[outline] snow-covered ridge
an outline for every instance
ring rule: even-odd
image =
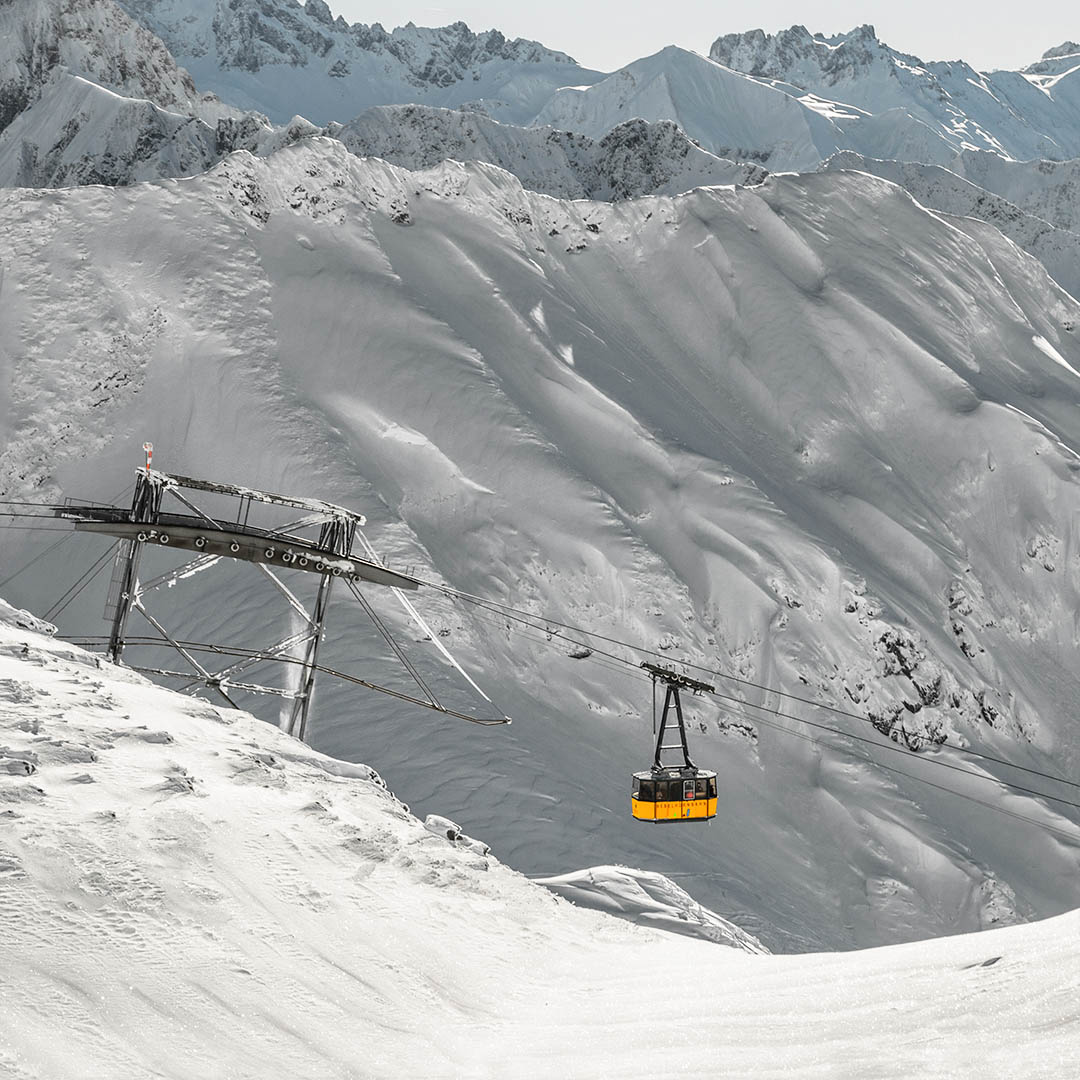
[[[0,131],[31,104],[60,69],[79,75],[123,96],[148,100],[161,108],[191,115],[235,112],[199,95],[189,74],[180,68],[166,47],[152,33],[126,15],[112,0],[36,0],[32,3],[15,1],[0,5]]]
[[[973,148],[1023,160],[1039,157],[1060,160],[1080,156],[1080,123],[1077,105],[1080,98],[1080,65],[1073,75],[1060,59],[1053,78],[1042,78],[1032,70],[981,73],[962,61],[930,62],[894,50],[878,39],[869,25],[835,36],[815,35],[799,25],[771,36],[759,30],[722,36],[714,42],[708,55],[717,62],[784,90],[799,100],[809,93],[870,113],[870,119],[854,120],[842,125],[848,138],[843,147],[881,158],[947,164],[947,154]],[[916,139],[920,124],[934,140]]]
[[[1040,261],[1057,282],[1075,297],[1080,297],[1080,234],[1054,225],[943,167],[872,159],[851,153],[840,153],[829,159],[822,168],[829,171],[854,170],[868,172],[901,185],[924,206],[947,214],[973,217],[989,223]],[[1048,190],[1043,190],[1035,196],[1040,204],[1049,203]],[[953,164],[959,169],[971,157],[966,155]],[[1077,163],[1061,163],[1066,168]]]
[[[674,194],[707,184],[752,184],[761,182],[768,173],[758,166],[721,159],[697,146],[672,122],[625,121],[597,140],[583,134],[544,127],[525,128],[497,122],[479,113],[419,106],[386,106],[368,110],[344,126],[333,125],[328,131],[356,155],[379,157],[408,169],[426,169],[448,159],[489,162],[515,175],[527,189],[563,198],[622,199],[652,194]]]
[[[508,40],[497,29],[475,34],[462,21],[436,30],[409,25],[387,32],[379,25],[349,24],[333,15],[323,0],[309,0],[305,7],[291,0],[121,0],[129,12],[161,37],[199,83],[234,103],[263,111],[280,123],[298,113],[317,123],[341,122],[374,105],[415,102],[451,107],[481,100],[489,113],[518,123],[532,116],[557,86],[592,82],[598,74],[579,67],[568,55],[522,39]]]
[[[842,135],[829,117],[786,94],[689,51],[670,46],[651,56],[638,60],[587,88],[568,87],[558,90],[538,113],[533,122],[585,133],[598,139],[624,120],[637,117],[652,121],[673,121],[703,147],[718,156],[760,163],[775,171],[810,169],[842,145]]]
[[[391,703],[360,725],[356,692],[322,683],[313,737],[321,750],[375,761],[412,805],[449,816],[529,873],[619,862],[665,873],[777,949],[888,941],[1035,918],[1076,904],[1077,874],[1068,807],[1002,789],[979,762],[961,784],[989,810],[919,782],[968,761],[942,739],[1068,776],[1079,751],[1069,721],[1076,584],[1069,556],[1077,523],[1076,306],[1028,256],[986,224],[929,213],[893,184],[856,173],[767,178],[763,185],[609,203],[552,200],[491,165],[445,163],[421,173],[354,156],[332,139],[310,139],[264,159],[236,154],[200,178],[120,189],[0,193],[5,298],[0,323],[11,417],[0,463],[6,492],[112,497],[147,436],[176,471],[307,493],[366,513],[390,561],[565,622],[867,716],[836,723],[883,746],[795,739],[785,721],[726,702],[694,703],[696,758],[720,772],[722,807],[715,827],[660,836],[625,813],[627,776],[649,759],[648,684],[586,658],[559,634],[523,633],[428,597],[430,623],[516,722],[507,737],[478,736]],[[274,631],[260,583],[213,572],[164,597],[176,633],[203,640],[200,598],[221,615],[220,637],[260,641]],[[403,690],[380,645],[344,611],[325,647],[327,663],[350,670],[360,656]],[[48,559],[12,583],[23,606],[58,587]],[[65,615],[69,629],[100,632],[101,596],[89,594]],[[464,692],[406,631],[425,677],[450,696]],[[25,534],[15,534],[8,559],[30,558]]]
[[[157,38],[130,18],[111,0],[45,0],[0,6],[0,185],[47,187],[94,183],[118,184],[201,172],[232,150],[242,148],[264,152],[318,129],[302,121],[274,130],[263,115],[234,109],[211,94],[200,94],[191,79]]]

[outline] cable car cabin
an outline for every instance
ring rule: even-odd
[[[658,822],[680,822],[712,819],[717,813],[717,786],[716,773],[708,770],[667,767],[658,772],[649,770],[633,774],[632,811],[634,819]]]
[[[715,772],[698,768],[690,758],[679,690],[685,689],[695,693],[713,693],[715,688],[664,667],[646,662],[640,665],[652,675],[654,687],[653,716],[655,733],[655,688],[660,682],[665,685],[666,691],[651,769],[633,773],[632,812],[634,819],[656,822],[683,822],[709,820],[717,815],[717,781]],[[679,742],[664,743],[672,711],[677,723]],[[682,765],[664,764],[662,760],[663,751],[681,750]]]

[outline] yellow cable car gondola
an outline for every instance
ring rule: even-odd
[[[654,683],[663,682],[667,689],[656,744],[654,762],[651,769],[633,773],[632,812],[634,819],[656,822],[683,822],[708,820],[716,816],[717,800],[716,772],[698,768],[690,758],[679,692],[680,688],[698,692],[714,692],[713,687],[657,665],[642,662],[641,667],[650,672]],[[663,744],[669,712],[674,704],[680,739],[679,744]],[[664,765],[660,757],[663,750],[682,750],[683,765]]]

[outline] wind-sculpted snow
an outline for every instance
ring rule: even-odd
[[[759,30],[724,35],[714,42],[709,54],[712,60],[791,94],[797,101],[823,99],[852,118],[840,124],[846,135],[845,147],[876,157],[947,165],[950,156],[964,149],[983,150],[1020,159],[1043,157],[1059,160],[1080,156],[1080,65],[1048,56],[1054,70],[1036,64],[1022,72],[1004,71],[981,73],[962,61],[928,63],[893,49],[878,39],[872,26],[865,25],[844,34],[825,37],[796,26],[772,36]]]
[[[755,953],[767,952],[758,941],[730,922],[703,908],[675,883],[662,875],[619,866],[602,866],[537,880],[551,890],[581,906],[605,911],[644,925],[658,927],[691,937],[699,937]]]
[[[859,1078],[880,1073],[883,1060],[899,1075],[956,1077],[976,1058],[986,1074],[1055,1078],[1076,1055],[1077,914],[1036,925],[863,953],[793,957],[764,956],[758,943],[696,904],[670,880],[619,866],[564,875],[558,887],[628,918],[700,932],[711,941],[668,933],[569,904],[509,870],[493,855],[421,825],[371,768],[324,757],[241,712],[171,694],[40,632],[49,627],[0,601],[0,1041],[0,1073],[23,1080],[84,1080],[90,1076],[399,1077],[624,1075],[655,1054],[687,1073],[715,1072],[717,1060],[734,1075]],[[761,1024],[761,1016],[783,1016],[784,1024]]]
[[[1065,228],[1057,227],[942,167],[865,158],[851,153],[839,153],[823,165],[827,171],[854,170],[867,172],[901,185],[919,202],[930,209],[954,215],[975,217],[992,225],[1039,260],[1057,282],[1075,297],[1080,297],[1080,234]],[[1037,163],[1050,166],[1053,171],[1079,163]],[[1048,201],[1049,184],[1037,202]],[[959,164],[971,158],[966,155],[959,159]],[[994,155],[982,154],[980,159]]]
[[[497,29],[475,34],[461,21],[435,30],[408,25],[388,33],[380,25],[348,24],[319,0],[309,0],[305,6],[285,0],[121,0],[131,14],[159,35],[200,84],[235,104],[259,110],[280,123],[299,113],[315,123],[341,122],[374,105],[417,102],[442,107],[478,102],[492,115],[517,123],[530,119],[558,86],[593,82],[599,74],[580,67],[567,55],[523,39],[507,40]]]
[[[202,177],[130,188],[0,193],[0,352],[6,368],[2,486],[7,496],[115,497],[149,437],[164,468],[328,499],[368,515],[372,542],[392,564],[537,614],[536,629],[421,591],[416,598],[434,631],[515,724],[481,730],[322,679],[312,737],[319,750],[372,762],[413,807],[450,818],[517,868],[541,874],[619,862],[672,876],[696,898],[777,949],[879,943],[1029,919],[1077,905],[1079,832],[1066,805],[1000,787],[990,767],[942,744],[965,744],[1054,775],[1074,776],[1080,750],[1071,723],[1077,594],[1079,307],[1036,263],[987,224],[931,214],[894,185],[861,173],[769,178],[763,185],[609,203],[552,200],[492,166],[446,163],[422,173],[355,156],[331,139],[308,139],[264,159],[237,153]],[[659,830],[628,820],[628,774],[650,760],[649,684],[635,668],[642,655],[564,633],[550,618],[703,666],[728,699],[688,702],[697,760],[720,773],[719,815],[710,827]],[[258,643],[291,632],[259,576],[213,566],[149,601],[180,638]],[[341,596],[322,653],[326,664],[409,690],[384,644]],[[81,535],[6,586],[16,604],[43,612],[103,546]],[[404,638],[423,675],[449,706],[490,713],[376,592],[369,598]],[[102,579],[62,612],[61,630],[101,633]],[[4,540],[3,577],[42,549],[16,531]],[[731,675],[850,711],[862,721],[726,681]],[[802,726],[793,715],[871,739],[870,745]],[[1040,779],[1047,796],[1071,798],[1071,789]],[[160,666],[158,649],[124,654]],[[149,555],[147,577],[172,558]]]

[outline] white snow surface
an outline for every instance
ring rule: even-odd
[[[833,156],[821,167],[826,170],[854,170],[867,172],[899,184],[921,204],[930,209],[957,216],[970,216],[990,224],[1038,259],[1059,284],[1074,296],[1080,296],[1080,232],[1054,225],[945,167],[866,158],[847,151]],[[1026,203],[1048,209],[1051,202],[1059,208],[1058,218],[1072,221],[1072,207],[1080,205],[1074,192],[1051,199],[1052,181],[1038,186],[1038,193],[1029,189]],[[1051,175],[1059,168],[1058,162],[1023,163],[1044,166]],[[960,168],[972,157],[965,153],[953,165]],[[978,158],[1000,160],[996,155],[985,153]],[[1060,163],[1063,168],[1077,163]]]
[[[890,943],[1054,915],[1078,905],[1080,866],[1073,788],[1026,777],[1045,797],[1006,789],[992,779],[1017,773],[936,745],[945,738],[1054,775],[1074,777],[1080,754],[1073,716],[1077,593],[1078,306],[1037,263],[986,223],[931,214],[894,185],[864,174],[820,174],[613,204],[545,198],[493,166],[448,164],[415,174],[314,138],[262,159],[238,153],[202,177],[115,189],[0,192],[1,487],[7,497],[112,499],[125,485],[148,437],[166,470],[322,498],[367,515],[371,540],[393,566],[537,613],[532,631],[421,590],[416,599],[427,622],[515,724],[482,730],[321,678],[311,736],[320,751],[371,762],[419,812],[444,814],[526,873],[622,863],[662,873],[774,950]],[[629,820],[629,774],[650,761],[649,684],[619,647],[560,633],[550,617],[703,666],[733,700],[688,702],[696,760],[719,771],[720,809],[713,824],[665,830]],[[182,638],[261,644],[289,632],[289,617],[258,577],[214,566],[147,602]],[[54,534],[4,531],[0,579],[43,556],[5,587],[14,603],[43,612],[105,548],[84,535],[45,555]],[[335,600],[323,661],[408,692],[413,686],[346,597]],[[477,698],[375,590],[370,595],[446,704],[490,716]],[[102,577],[59,617],[63,632],[101,634]],[[723,680],[733,675],[872,718],[874,726]],[[148,554],[147,577],[176,557]],[[130,660],[161,664],[161,651],[145,649]],[[836,727],[833,737],[790,717]]]
[[[239,111],[223,104],[211,95],[200,96],[191,78],[156,36],[129,16],[111,0],[10,0],[0,5],[0,131],[36,98],[45,84],[62,72],[73,73],[125,97],[149,100],[161,108],[197,115],[210,122],[221,116],[239,115]]]
[[[322,129],[299,116],[275,128],[259,113],[244,114],[208,96],[198,97],[187,73],[178,67],[162,45],[117,8],[98,0],[79,1],[45,19],[31,5],[20,7],[21,21],[8,16],[9,39],[20,41],[24,59],[0,57],[9,82],[0,115],[0,186],[62,187],[93,183],[121,185],[144,180],[197,174],[238,148],[265,154],[308,134],[329,134],[342,140],[353,153],[380,157],[410,169],[425,168],[447,159],[483,160],[511,171],[530,189],[565,198],[624,198],[653,193],[673,194],[703,184],[756,183],[766,174],[759,166],[719,159],[694,143],[672,122],[627,121],[597,140],[580,133],[503,124],[474,109],[455,110],[416,105],[386,105],[368,109],[345,125],[333,123]],[[169,73],[183,93],[161,89]],[[131,72],[148,73],[140,81],[132,80]]]
[[[14,1080],[167,1077],[381,1077],[616,1076],[638,1068],[643,1057],[662,1055],[672,1076],[715,1071],[759,1077],[954,1077],[971,1073],[1060,1078],[1080,1063],[1075,1004],[1080,988],[1080,917],[1076,912],[1025,927],[858,953],[777,957],[661,932],[567,904],[504,866],[425,829],[367,767],[328,759],[244,714],[172,694],[24,626],[25,618],[0,601],[0,891],[5,921],[0,943],[0,1072]]]
[[[578,905],[609,912],[642,924],[659,927],[676,933],[703,938],[758,954],[767,952],[759,942],[729,921],[704,908],[665,875],[619,866],[600,866],[566,874],[534,880]]]
[[[226,152],[242,148],[264,153],[319,128],[297,119],[274,130],[262,114],[241,112],[210,94],[198,94],[193,82],[160,41],[110,0],[38,0],[0,5],[0,185],[46,187],[96,183],[115,184],[198,173],[220,160]]]
[[[1080,160],[1054,161],[1047,160],[1009,161],[996,154],[970,151],[958,156],[949,166],[951,170],[971,182],[1008,200],[1022,209],[1059,227],[1080,234]]]

